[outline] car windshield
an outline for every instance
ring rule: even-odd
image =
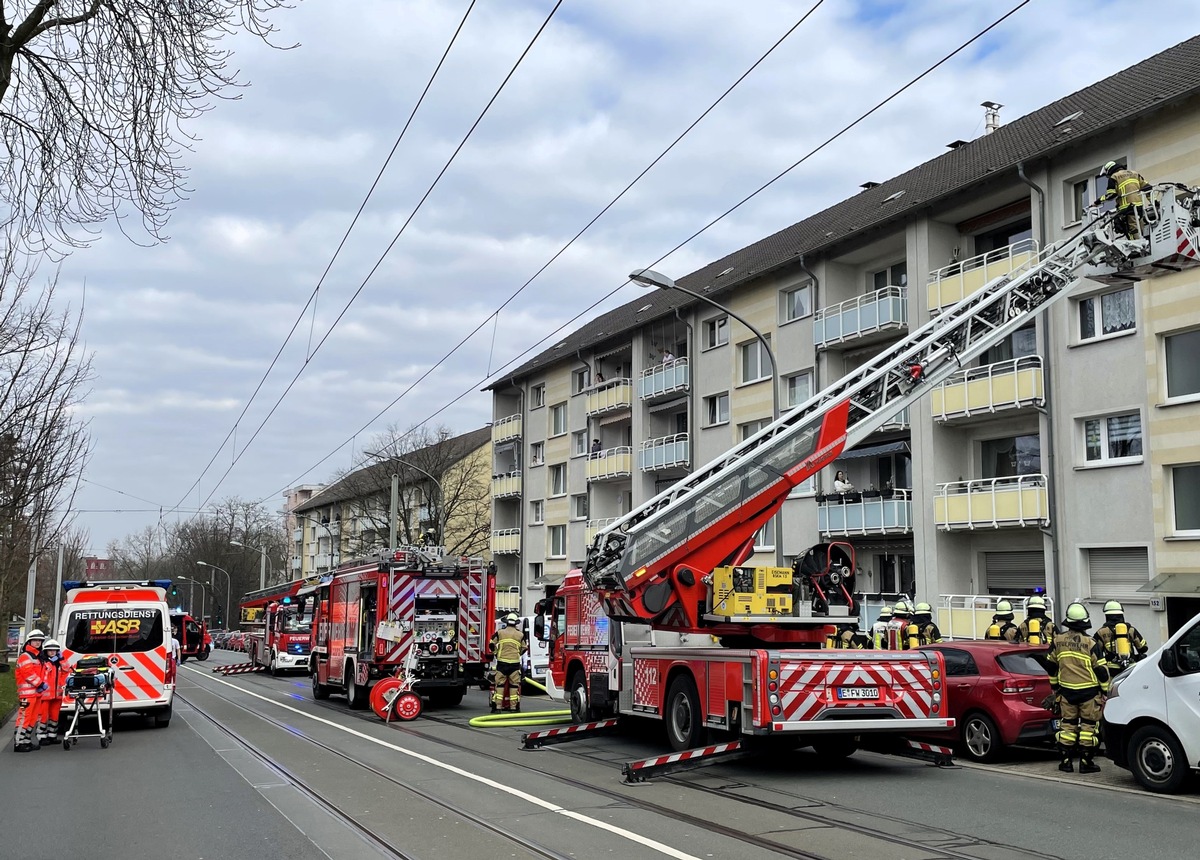
[[[164,644],[164,618],[161,610],[122,607],[73,610],[68,617],[67,624],[66,649],[82,654],[145,652]]]
[[[1011,652],[997,655],[997,662],[1003,669],[1013,674],[1029,676],[1046,676],[1048,671],[1035,659],[1034,654],[1026,652]]]

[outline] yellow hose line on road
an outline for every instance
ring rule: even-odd
[[[553,725],[571,722],[570,709],[565,710],[520,712],[501,712],[479,716],[469,720],[469,725],[473,727],[503,727],[526,726]]]

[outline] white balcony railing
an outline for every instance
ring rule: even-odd
[[[879,432],[906,430],[910,428],[910,416],[909,407],[906,407],[891,417],[879,428]]]
[[[1042,361],[1041,356],[1025,356],[974,368],[969,368],[957,372],[931,392],[931,406],[934,419],[940,422],[1031,406],[1041,406],[1045,403]]]
[[[689,434],[682,433],[643,441],[640,446],[638,457],[638,466],[641,471],[648,472],[672,468],[687,467],[690,463],[690,449]]]
[[[814,314],[814,345],[823,348],[860,339],[872,334],[907,329],[908,323],[907,288],[893,285],[819,310]]]
[[[1006,600],[1023,615],[1028,615],[1027,602],[1028,598],[1024,596],[980,595],[962,595],[944,594],[939,597],[936,622],[944,639],[984,639],[999,601]],[[1046,613],[1049,618],[1055,618],[1053,600],[1047,593],[1043,598],[1046,604]]]
[[[947,531],[1013,527],[1042,527],[1049,524],[1047,479],[1045,475],[1034,474],[1000,478],[960,481],[937,485],[935,500],[935,522],[938,528]]]
[[[293,530],[292,537],[293,541],[296,542],[302,541],[304,536],[304,530],[302,527],[298,527]]]
[[[586,522],[585,527],[585,543],[590,546],[596,535],[601,529],[606,527],[620,518],[618,517],[608,517],[610,518],[591,519]]]
[[[290,561],[290,566],[292,570],[300,570],[302,567],[302,559],[299,557],[293,557]]]
[[[521,534],[520,529],[512,529],[494,530],[491,535],[490,547],[493,554],[516,554],[520,552],[520,540]]]
[[[685,392],[690,388],[690,368],[687,358],[679,358],[672,361],[647,368],[642,372],[639,382],[639,398],[643,400],[651,400],[668,395]]]
[[[930,273],[927,284],[927,296],[928,308],[932,313],[958,302],[982,288],[986,284],[1000,276],[1007,275],[1030,264],[1038,256],[1038,245],[1033,239],[1025,239],[1011,245],[952,264]]]
[[[818,502],[818,527],[821,534],[842,536],[902,534],[912,532],[912,510],[911,491],[906,489],[883,491],[866,491],[840,496],[828,496]]]
[[[596,415],[631,407],[633,400],[633,391],[632,380],[628,378],[622,378],[605,381],[599,384],[589,391],[586,398],[586,411],[588,415]]]
[[[587,477],[588,481],[608,480],[632,476],[632,448],[627,445],[608,449],[591,456],[587,462]]]
[[[517,470],[506,474],[492,476],[492,497],[499,499],[504,498],[519,497],[522,493],[522,474]]]
[[[492,444],[498,444],[520,438],[522,434],[522,415],[514,414],[494,421],[492,428]]]

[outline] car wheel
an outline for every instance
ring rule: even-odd
[[[672,681],[667,693],[666,708],[666,719],[668,738],[674,750],[679,751],[691,749],[702,744],[705,732],[699,698],[695,683],[689,675],[679,675]]]
[[[977,762],[989,762],[997,760],[1001,755],[1003,744],[997,727],[993,720],[985,714],[977,712],[971,714],[964,719],[961,732],[963,752],[971,760]]]
[[[1129,764],[1134,776],[1143,787],[1150,791],[1158,793],[1176,793],[1181,789],[1190,771],[1183,749],[1172,732],[1166,728],[1155,725],[1147,725],[1137,730],[1131,737],[1128,755]]]
[[[153,718],[155,728],[165,728],[169,726],[172,716],[172,709],[170,705],[154,713]]]
[[[330,690],[328,686],[320,682],[318,668],[314,665],[312,671],[312,692],[314,700],[327,700],[330,696]]]

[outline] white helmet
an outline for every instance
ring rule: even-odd
[[[36,628],[27,635],[25,640],[26,644],[33,640],[46,640],[46,634],[41,630]]]
[[[42,650],[56,649],[61,651],[62,646],[56,639],[48,639],[43,642]]]
[[[514,613],[510,613],[504,618],[506,625],[511,626],[516,626],[519,621],[519,617]]]

